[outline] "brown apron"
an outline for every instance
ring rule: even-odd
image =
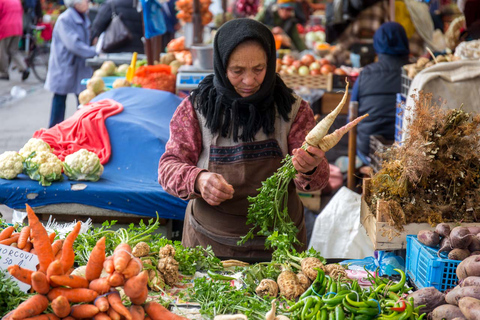
[[[283,154],[276,140],[272,139],[221,147],[216,145],[216,138],[212,138],[208,162],[208,170],[222,175],[233,187],[235,191],[233,198],[222,203],[218,206],[210,206],[201,198],[190,201],[186,210],[183,233],[182,244],[189,247],[210,245],[217,256],[222,257],[248,257],[270,259],[272,254],[265,249],[265,237],[257,236],[242,246],[237,246],[237,241],[249,231],[251,226],[246,224],[246,220],[249,204],[247,197],[257,195],[262,182],[272,175],[281,165]],[[306,245],[306,231],[302,204],[296,192],[293,180],[289,186],[288,210],[290,216],[299,230],[298,238],[304,245],[297,249],[304,250]]]

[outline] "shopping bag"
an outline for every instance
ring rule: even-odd
[[[111,1],[112,11],[112,19],[110,23],[105,32],[104,38],[103,40],[102,51],[107,53],[112,51],[123,46],[129,42],[132,38],[132,34],[121,20],[121,16],[116,14],[114,6],[113,1]]]

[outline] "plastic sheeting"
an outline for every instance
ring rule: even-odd
[[[373,245],[360,221],[360,212],[361,196],[345,187],[342,187],[335,195],[320,214],[316,218],[311,239],[309,244],[309,248],[313,248],[321,253],[322,256],[328,259],[361,259],[369,256],[373,256],[374,252]]]
[[[173,94],[161,91],[136,88],[119,88],[97,96],[93,101],[110,98],[124,105],[124,111],[114,116],[107,118],[105,122],[110,138],[112,153],[110,160],[105,166],[104,174],[98,182],[70,181],[65,177],[64,182],[54,182],[50,187],[42,187],[37,181],[33,181],[24,175],[20,175],[16,180],[6,180],[0,179],[0,203],[15,209],[25,209],[25,202],[33,207],[63,203],[77,203],[127,213],[155,217],[157,212],[162,218],[183,219],[187,202],[166,193],[158,183],[157,178],[158,162],[165,149],[165,145],[169,137],[169,124],[172,116],[181,99]],[[86,188],[73,191],[72,186],[86,184]]]

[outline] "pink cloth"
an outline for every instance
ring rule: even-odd
[[[0,0],[0,40],[6,38],[14,36],[21,36],[23,33],[23,11],[22,6],[20,0]]]
[[[97,154],[102,164],[107,163],[111,155],[111,146],[108,132],[105,123],[105,119],[119,113],[123,110],[123,106],[119,103],[110,99],[106,99],[93,103],[89,103],[79,110],[71,117],[49,129],[41,129],[35,132],[33,137],[41,139],[50,145],[54,153],[62,162],[66,156],[75,152],[81,149],[86,149]]]

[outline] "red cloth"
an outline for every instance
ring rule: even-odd
[[[21,36],[23,33],[23,11],[22,6],[20,0],[0,0],[0,40],[6,38],[14,36]]]
[[[105,123],[105,119],[119,113],[123,110],[123,106],[119,103],[110,99],[106,99],[93,103],[87,104],[79,110],[71,117],[49,129],[41,129],[35,132],[33,137],[41,139],[50,145],[53,150],[52,152],[57,155],[60,160],[64,161],[65,157],[81,149],[86,149],[97,154],[102,164],[108,163],[111,153],[111,146],[108,132]]]

